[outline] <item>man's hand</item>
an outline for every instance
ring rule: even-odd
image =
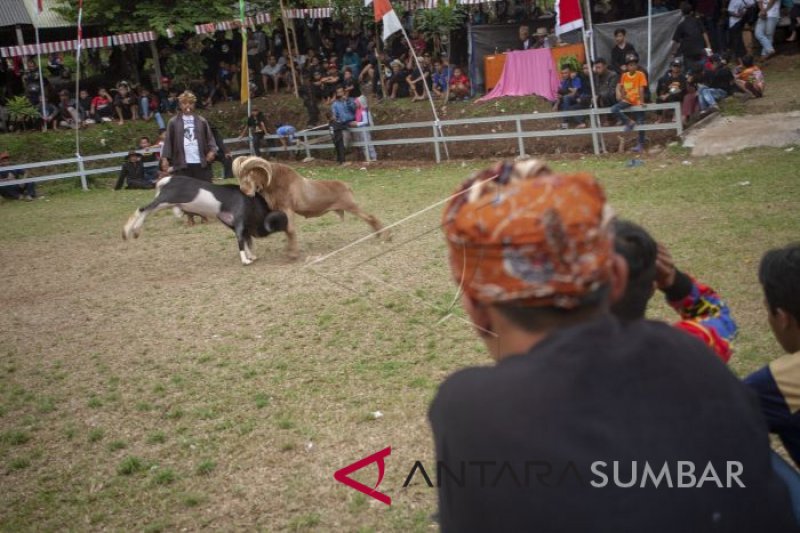
[[[216,157],[216,156],[215,152],[211,151],[206,154],[206,161],[210,163],[214,161]]]
[[[660,243],[658,243],[658,249],[656,261],[656,281],[657,287],[661,290],[667,289],[674,284],[677,270],[670,254],[666,247]]]

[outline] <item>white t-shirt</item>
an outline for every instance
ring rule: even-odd
[[[776,18],[780,16],[781,0],[776,0],[771,8],[767,12],[767,18]],[[769,0],[761,0],[760,7],[765,8],[769,5]]]
[[[182,115],[184,129],[183,144],[186,164],[197,164],[201,163],[201,159],[195,127],[195,120],[193,115]]]

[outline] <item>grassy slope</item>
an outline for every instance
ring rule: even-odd
[[[0,502],[0,527],[4,530],[195,530],[200,528],[343,531],[424,531],[435,506],[435,492],[424,487],[400,489],[413,460],[433,460],[425,412],[440,380],[460,366],[487,363],[485,352],[458,312],[443,322],[453,295],[437,225],[441,209],[434,209],[397,228],[393,244],[363,243],[311,270],[282,260],[283,237],[257,242],[258,262],[246,269],[239,265],[232,235],[217,223],[187,228],[166,215],[151,218],[140,241],[123,244],[118,235],[126,216],[151,197],[149,192],[63,191],[36,203],[7,202],[0,207],[0,272],[6,287],[0,296],[2,341],[0,352],[0,469],[5,477]],[[670,247],[679,265],[717,288],[729,300],[741,329],[731,369],[742,375],[780,353],[764,320],[754,269],[762,252],[798,236],[796,169],[800,163],[799,150],[766,149],[682,163],[684,154],[672,151],[647,160],[644,167],[630,169],[617,157],[554,161],[556,169],[586,169],[599,174],[618,213],[643,223]],[[447,195],[479,162],[400,169],[380,165],[365,171],[319,166],[304,170],[312,177],[349,180],[364,208],[391,223]],[[332,471],[388,445],[393,447],[382,489],[390,493],[395,504],[389,509],[332,481]],[[359,220],[329,217],[301,222],[300,237],[306,256],[319,256],[352,241],[367,230]],[[670,317],[663,303],[653,302],[654,316]],[[375,421],[370,413],[381,410],[385,416]],[[362,481],[375,482],[370,471]]]

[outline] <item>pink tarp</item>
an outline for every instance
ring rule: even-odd
[[[558,79],[550,49],[535,49],[529,50],[508,52],[503,72],[499,81],[492,91],[482,97],[479,101],[484,101],[504,96],[523,96],[535,94],[551,101],[556,99],[558,87]]]

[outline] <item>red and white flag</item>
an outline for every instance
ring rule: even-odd
[[[42,13],[43,11],[43,0],[37,0],[37,5],[38,13]]]
[[[382,37],[385,42],[394,33],[401,30],[402,26],[398,17],[392,7],[390,0],[373,0],[375,19],[376,22],[383,21],[383,30]]]
[[[556,20],[555,33],[558,35],[583,27],[583,19],[580,4],[580,0],[556,0]]]

